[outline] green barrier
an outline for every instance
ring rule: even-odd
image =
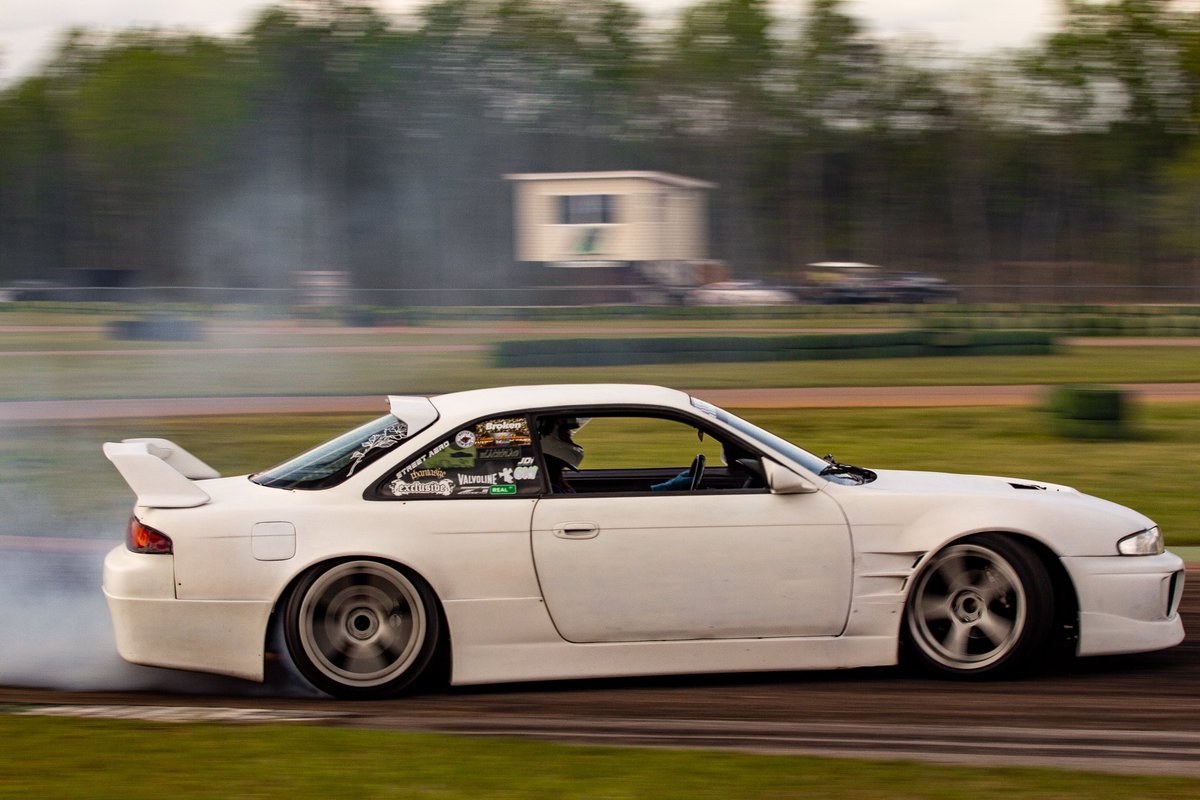
[[[1050,391],[1047,400],[1047,407],[1052,416],[1052,425],[1055,432],[1064,438],[1087,439],[1125,439],[1133,436],[1130,419],[1131,406],[1126,393],[1122,390],[1111,387],[1097,386],[1059,386]]]
[[[581,338],[502,341],[494,346],[494,360],[497,367],[557,367],[749,362],[799,360],[872,359],[934,356],[946,356],[1046,354],[1054,351],[1053,333],[1042,331],[990,330],[982,331],[934,330],[849,334],[817,334],[788,336],[615,338]]]

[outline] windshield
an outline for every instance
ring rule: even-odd
[[[757,442],[782,454],[817,475],[822,475],[829,463],[780,437],[767,431],[720,408],[695,398],[691,398],[692,405],[701,411],[715,418]]]
[[[273,468],[251,476],[251,480],[263,486],[290,489],[320,489],[338,484],[350,477],[357,471],[392,449],[408,436],[408,425],[390,414],[372,421],[322,444]]]

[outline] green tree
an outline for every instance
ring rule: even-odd
[[[0,279],[40,277],[68,263],[69,223],[75,197],[69,143],[61,106],[50,78],[39,76],[26,79],[0,94]]]
[[[1065,0],[1063,29],[1048,37],[1043,46],[1023,60],[1024,72],[1041,93],[1032,118],[1047,121],[1053,151],[1060,155],[1047,174],[1056,190],[1043,196],[1065,212],[1064,226],[1072,251],[1085,253],[1089,259],[1132,266],[1131,280],[1144,284],[1154,284],[1159,241],[1152,206],[1161,167],[1175,157],[1193,129],[1197,76],[1188,66],[1195,40],[1197,16],[1184,13],[1170,0],[1112,0],[1100,3]]]

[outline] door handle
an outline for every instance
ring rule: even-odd
[[[586,539],[595,538],[601,530],[597,524],[589,522],[570,522],[557,524],[553,528],[553,532],[556,537],[567,539]]]

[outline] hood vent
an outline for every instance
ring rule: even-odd
[[[1024,490],[1045,491],[1048,487],[1034,484],[1011,482],[1009,484],[1013,489]]]

